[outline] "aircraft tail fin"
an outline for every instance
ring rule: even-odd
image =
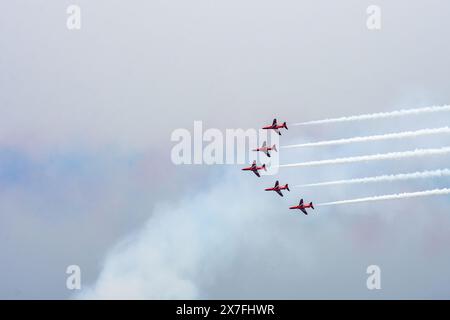
[[[288,184],[285,185],[286,190],[290,191]]]
[[[276,151],[277,152],[278,151],[275,144],[272,146],[272,150]]]
[[[310,202],[310,205],[313,210],[315,209],[312,202]]]
[[[284,122],[283,125],[284,128],[288,130],[288,128],[286,122]]]

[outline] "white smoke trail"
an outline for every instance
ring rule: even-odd
[[[421,108],[411,109],[405,109],[389,112],[382,112],[378,113],[357,115],[344,117],[327,119],[296,123],[292,124],[295,126],[302,125],[308,125],[325,124],[343,122],[357,121],[373,119],[391,118],[409,115],[416,115],[428,113],[432,113],[450,111],[450,105],[445,105],[443,106],[434,106]]]
[[[427,171],[401,174],[383,175],[371,177],[360,178],[344,180],[340,180],[309,184],[299,185],[293,187],[311,187],[328,186],[337,185],[356,184],[360,184],[382,182],[389,182],[406,180],[417,179],[422,179],[438,177],[450,176],[450,169],[441,169],[439,170]]]
[[[442,189],[436,189],[410,193],[405,193],[386,195],[377,196],[362,198],[346,200],[330,202],[317,204],[317,206],[327,206],[345,204],[360,203],[364,202],[379,201],[385,200],[404,199],[409,198],[422,197],[436,195],[445,195],[450,194],[450,188],[444,188]]]
[[[369,136],[363,136],[341,139],[308,143],[283,146],[281,148],[290,148],[311,147],[322,146],[339,145],[352,143],[359,142],[369,142],[385,140],[392,139],[399,139],[415,137],[430,135],[442,134],[446,134],[450,133],[450,127],[440,127],[442,128],[424,129],[413,131],[409,131]]]
[[[381,154],[368,155],[342,158],[322,160],[289,164],[279,165],[279,167],[307,167],[324,165],[339,164],[353,163],[358,162],[373,161],[382,160],[399,159],[415,157],[419,157],[435,155],[441,155],[450,153],[450,147],[443,147],[436,149],[417,149],[412,151],[396,152]]]

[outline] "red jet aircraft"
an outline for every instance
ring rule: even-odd
[[[258,167],[256,164],[256,159],[252,164],[252,166],[244,168],[241,170],[247,171],[251,171],[255,173],[259,178],[260,176],[258,170],[262,170],[267,171],[266,166],[264,163],[261,167]]]
[[[275,143],[272,147],[268,147],[266,143],[266,141],[265,140],[261,148],[253,149],[253,151],[261,151],[265,153],[267,157],[270,157],[270,155],[269,151],[273,150],[277,152],[277,149]]]
[[[265,191],[274,191],[278,193],[279,195],[283,197],[281,190],[286,190],[290,191],[290,190],[287,183],[285,186],[281,186],[279,185],[279,181],[276,181],[274,187],[272,188],[266,188]]]
[[[278,125],[276,119],[274,119],[272,125],[270,126],[266,126],[261,129],[265,129],[268,130],[272,129],[280,135],[281,135],[281,132],[278,130],[282,128],[288,129],[285,121],[282,125]]]
[[[315,209],[314,208],[313,204],[311,201],[310,203],[305,205],[303,201],[303,199],[301,199],[298,206],[293,206],[288,209],[297,209],[301,210],[306,216],[308,214],[306,210],[304,209],[309,208]]]

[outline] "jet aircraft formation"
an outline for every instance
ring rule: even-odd
[[[255,159],[250,167],[241,168],[244,171],[252,171],[257,177],[261,177],[259,171],[262,170],[267,171],[265,163],[261,165],[263,166],[258,166]],[[261,129],[269,130],[273,130],[281,136],[281,132],[280,129],[284,129],[289,130],[285,121],[282,125],[277,125],[277,119],[273,119],[272,125],[265,126]],[[268,157],[270,157],[270,152],[273,151],[277,152],[278,151],[275,144],[271,147],[267,145],[265,140],[261,147],[251,150],[258,152],[262,152]],[[266,188],[265,191],[274,191],[283,198],[283,193],[280,191],[285,190],[290,191],[288,184],[283,185],[285,186],[280,186],[278,179],[274,186],[270,188]],[[305,204],[302,198],[298,205],[289,207],[289,209],[297,209],[302,211],[306,215],[309,213],[305,210],[309,208],[314,209],[313,203]]]

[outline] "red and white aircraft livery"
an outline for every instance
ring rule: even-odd
[[[261,129],[271,130],[272,129],[280,135],[281,135],[281,133],[279,129],[283,128],[288,129],[285,121],[282,125],[278,125],[276,119],[274,119],[272,125],[270,126],[266,126]]]
[[[281,186],[279,185],[279,181],[276,181],[274,187],[272,188],[266,188],[265,191],[274,191],[278,193],[279,195],[283,197],[281,190],[286,190],[290,191],[290,190],[287,183],[285,186]]]
[[[272,150],[277,152],[277,149],[275,143],[271,148],[270,146],[268,147],[266,143],[266,141],[265,140],[261,148],[253,149],[253,151],[261,151],[265,153],[267,157],[271,157],[270,156],[269,150],[270,151]]]
[[[293,206],[288,209],[297,209],[301,210],[306,216],[308,214],[306,210],[304,209],[309,208],[315,209],[314,208],[313,203],[311,202],[308,204],[304,204],[303,199],[301,199],[298,206]]]
[[[259,178],[260,176],[260,175],[258,171],[261,170],[267,171],[266,166],[264,163],[261,167],[258,167],[256,164],[256,160],[255,160],[250,167],[243,168],[242,170],[247,171],[251,171],[255,173]]]

